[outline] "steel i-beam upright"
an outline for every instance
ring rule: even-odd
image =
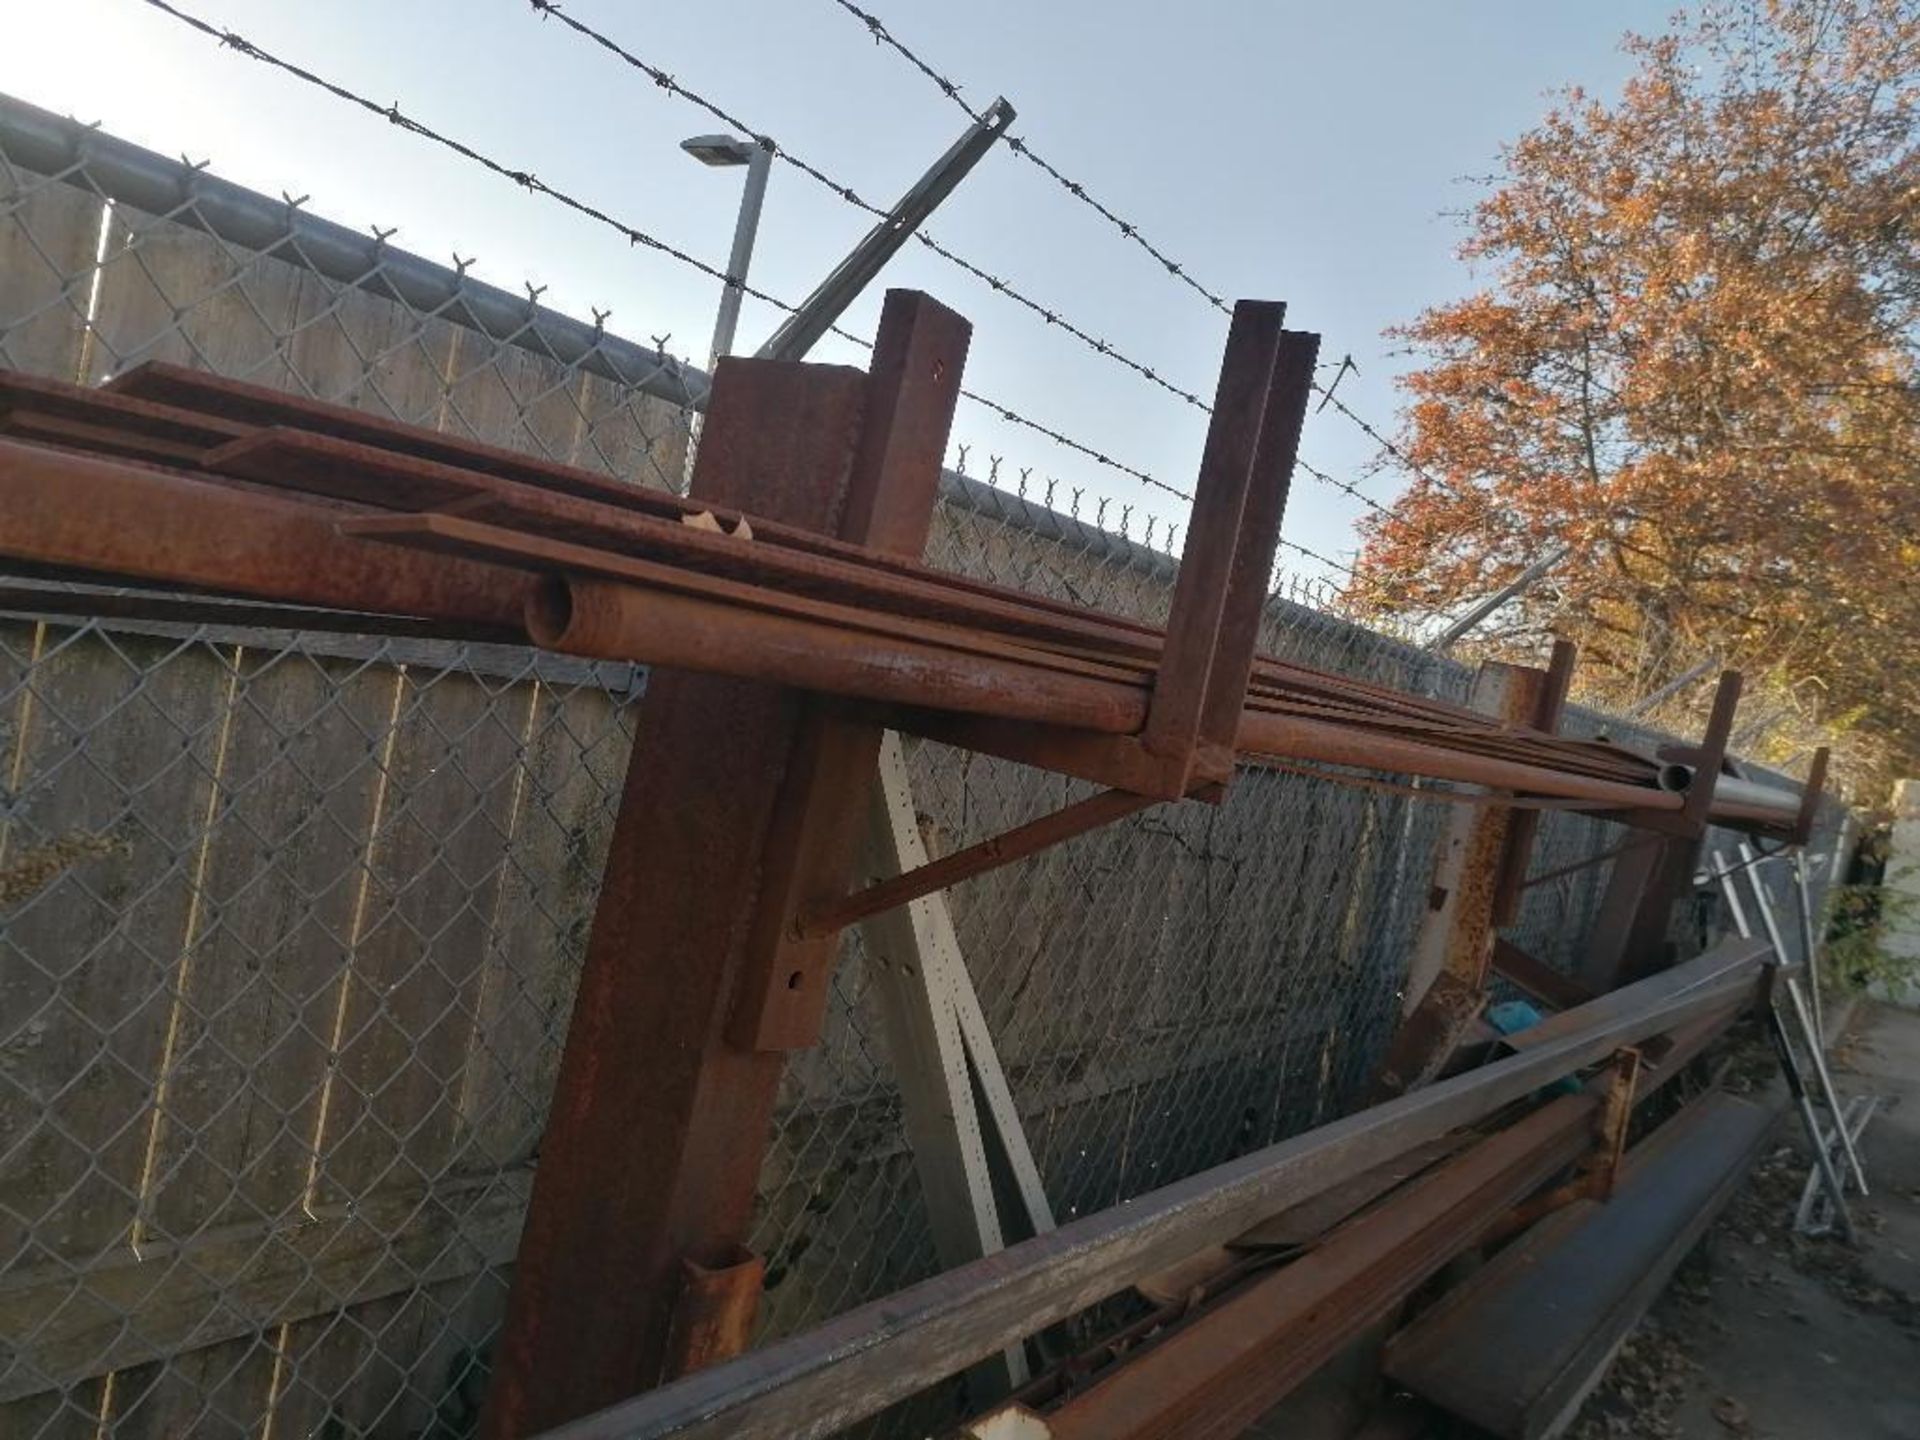
[[[626,1397],[736,1347],[758,1301],[759,1263],[743,1249],[787,1044],[805,1043],[824,1011],[825,961],[815,953],[772,975],[778,924],[800,892],[844,889],[864,822],[880,731],[833,720],[819,699],[777,684],[656,670],[639,707],[634,749],[535,1179],[481,1433],[493,1440],[530,1434]],[[968,323],[923,296],[889,294],[870,372],[782,361],[730,360],[720,364],[692,490],[695,497],[914,558],[924,547],[969,336]]]

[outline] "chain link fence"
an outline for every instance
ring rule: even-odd
[[[457,1437],[474,1427],[645,674],[511,648],[59,615],[19,607],[0,614],[0,1428],[5,1436]],[[963,950],[1055,1213],[1094,1211],[1334,1117],[1357,1101],[1390,1033],[1446,807],[1265,771],[1242,774],[1224,806],[1165,807],[959,887],[950,895]],[[700,376],[663,355],[183,165],[0,100],[0,366],[93,384],[145,359],[169,359],[663,487],[682,485]],[[824,1041],[789,1064],[751,1243],[768,1262],[764,1332],[785,1334],[938,1268],[858,935],[845,944]],[[931,563],[1147,620],[1164,619],[1176,563],[1164,553],[981,482],[949,474],[936,521]],[[1070,782],[923,743],[909,749],[922,823],[934,853],[962,846],[1074,798]],[[1263,642],[1275,654],[1464,702],[1469,670],[1304,607],[1276,600]],[[1529,894],[1525,940],[1563,964],[1591,926],[1605,867]],[[1551,869],[1609,843],[1598,821],[1548,816],[1536,868]],[[953,1410],[950,1392],[919,1406],[918,1428]]]

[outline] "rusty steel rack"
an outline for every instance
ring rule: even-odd
[[[730,359],[719,365],[689,493],[683,497],[170,365],[144,364],[96,389],[0,374],[0,558],[29,579],[145,587],[111,602],[181,620],[203,602],[223,621],[503,641],[660,667],[650,678],[538,1167],[484,1423],[489,1437],[527,1434],[624,1401],[571,1434],[799,1435],[851,1421],[1262,1219],[1517,1103],[1541,1085],[1650,1040],[1689,1054],[1754,995],[1761,958],[1749,948],[1668,969],[1653,940],[1709,823],[1786,843],[1805,839],[1819,795],[1749,783],[1725,753],[1740,684],[1728,675],[1701,743],[1659,755],[1555,733],[1573,662],[1569,646],[1501,713],[1453,706],[1261,655],[1258,641],[1318,340],[1286,329],[1280,304],[1235,306],[1168,624],[1158,629],[921,565],[970,334],[967,321],[921,294],[889,293],[870,369]],[[816,1042],[841,929],[1159,802],[1218,802],[1239,766],[1268,766],[1455,803],[1496,878],[1485,905],[1510,912],[1523,883],[1534,811],[1577,809],[1633,827],[1609,893],[1607,934],[1623,937],[1557,993],[1564,1012],[1499,1063],[1420,1086],[1460,1049],[1463,1010],[1409,1016],[1393,1058],[1404,1078],[1385,1103],[1104,1215],[1092,1216],[737,1361],[760,1293],[761,1262],[741,1248],[784,1055]],[[1100,787],[1052,814],[860,889],[850,883],[884,728],[1022,762]],[[1381,1226],[1341,1232],[1379,1296],[1397,1295],[1589,1144],[1613,1156],[1628,1103],[1591,1097],[1537,1114],[1465,1151],[1413,1193],[1452,1207],[1388,1241]],[[1487,944],[1438,996],[1484,991]],[[1515,978],[1541,969],[1509,946],[1492,963]],[[1291,1334],[1289,1302],[1270,1310],[1271,1338]],[[636,1401],[626,1397],[695,1369],[703,1372]]]

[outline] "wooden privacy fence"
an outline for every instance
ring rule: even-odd
[[[510,1265],[645,674],[498,647],[114,619],[112,597],[57,604],[7,588],[0,614],[0,1436],[455,1436],[470,1429]],[[1236,782],[1227,805],[1155,812],[967,884],[952,895],[960,945],[1055,1212],[1099,1209],[1328,1118],[1355,1101],[1389,1034],[1441,822],[1437,807],[1261,772]],[[661,355],[214,178],[8,101],[0,101],[0,365],[94,384],[146,359],[167,359],[579,464],[641,484],[679,484],[700,378]],[[768,1261],[767,1330],[783,1333],[930,1273],[937,1265],[865,954],[850,934],[823,1043],[787,1071],[752,1244]],[[1170,557],[991,487],[949,474],[928,559],[936,565],[1159,621],[1170,597]],[[921,826],[936,853],[1000,831],[1062,803],[1066,782],[927,743],[909,755]],[[1265,647],[1293,658],[1463,702],[1468,671],[1329,617],[1276,601]],[[1528,893],[1526,948],[1564,962],[1585,936],[1607,875],[1604,866]],[[1547,817],[1536,866],[1544,872],[1602,844],[1597,821]]]

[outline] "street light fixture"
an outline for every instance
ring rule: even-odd
[[[727,268],[728,279],[720,303],[707,368],[710,375],[717,360],[731,352],[773,154],[771,145],[729,134],[711,134],[692,137],[682,142],[682,149],[707,166],[719,168],[746,166],[747,173]]]

